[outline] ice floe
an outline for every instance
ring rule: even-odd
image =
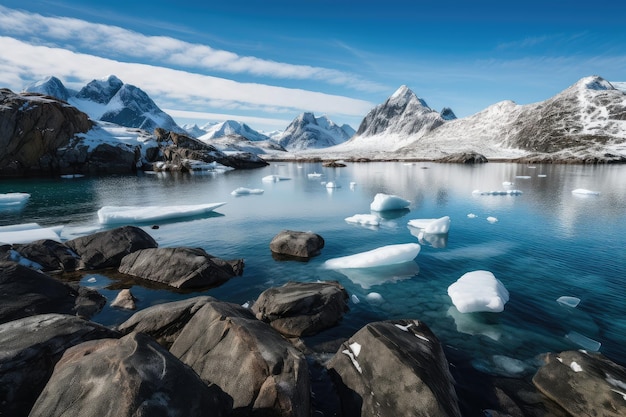
[[[509,299],[509,292],[504,286],[490,271],[482,270],[477,270],[465,274],[454,283],[448,287],[448,294],[456,308],[462,313],[481,312],[500,312],[504,310],[504,306]]]
[[[495,223],[499,221],[498,220],[496,217],[490,216],[486,218],[487,221],[491,223]]]
[[[97,213],[100,224],[138,223],[167,220],[194,216],[208,213],[226,204],[225,202],[220,202],[216,203],[191,205],[159,206],[103,206]]]
[[[576,189],[572,190],[572,194],[576,195],[585,196],[596,196],[600,195],[600,192],[586,189],[578,188],[580,189]]]
[[[411,203],[411,202],[405,199],[395,195],[390,195],[382,193],[379,193],[375,195],[373,202],[370,205],[370,209],[374,211],[398,210],[407,208]]]
[[[349,223],[358,224],[366,226],[380,226],[380,219],[377,215],[373,214],[355,214],[355,215],[345,218],[345,221]]]
[[[471,218],[477,218],[477,215],[473,213],[470,213],[466,215],[468,216],[466,217]]]
[[[420,251],[421,247],[418,243],[409,243],[403,244],[388,245],[371,250],[347,256],[330,259],[323,263],[325,267],[331,269],[360,268],[365,268],[396,264],[407,262],[412,260],[417,256]]]
[[[26,193],[13,192],[15,193],[8,193],[0,194],[0,210],[7,209],[18,209],[23,207],[28,201],[31,195]]]
[[[377,303],[381,303],[385,300],[384,299],[380,293],[375,292],[371,292],[366,295],[366,299],[371,302]]]
[[[47,239],[56,241],[60,241],[60,234],[64,226],[42,227],[36,223],[25,223],[14,225],[4,226],[0,227],[0,242],[10,244],[23,244],[33,242],[33,241]]]
[[[262,178],[263,183],[264,182],[277,182],[281,181],[290,180],[291,178],[278,175],[269,175]]]
[[[560,304],[568,307],[575,308],[577,307],[580,302],[580,299],[576,297],[566,296],[560,296],[556,301]]]
[[[450,224],[450,216],[445,216],[435,219],[414,219],[408,221],[408,225],[415,228],[423,230],[424,233],[429,234],[445,234],[449,232]]]
[[[307,175],[309,179],[319,179],[324,174],[320,173],[315,172],[307,174]]]
[[[254,189],[243,187],[239,187],[231,192],[231,195],[238,196],[254,194],[263,194],[265,190],[261,189]]]
[[[482,191],[478,189],[472,191],[473,196],[474,195],[486,195],[497,196],[502,195],[502,196],[506,195],[513,196],[521,195],[523,191],[515,189],[505,190],[500,190]]]
[[[571,331],[564,336],[574,343],[586,350],[591,351],[599,351],[600,347],[601,347],[601,343],[595,340],[581,334],[575,331]]]
[[[329,183],[328,181],[325,185],[326,188],[329,189],[341,188],[341,187],[338,183],[331,181]]]

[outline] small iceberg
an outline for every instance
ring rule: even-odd
[[[290,178],[277,175],[269,175],[262,178],[263,183],[264,182],[277,182],[281,181],[290,180]]]
[[[341,188],[341,186],[335,182],[329,181],[331,182],[327,182],[325,185],[326,188],[329,189]]]
[[[491,223],[495,223],[499,221],[498,220],[496,217],[490,216],[486,218],[487,221]]]
[[[100,224],[136,223],[158,221],[194,216],[208,213],[226,204],[224,201],[218,203],[191,205],[163,206],[103,206],[97,213]]]
[[[319,179],[324,174],[320,173],[314,172],[312,173],[308,173],[307,175],[309,179]]]
[[[595,340],[581,334],[575,331],[571,331],[564,336],[574,343],[586,350],[595,352],[600,351],[601,343]]]
[[[480,270],[476,270],[465,274],[454,283],[448,287],[448,294],[458,311],[462,313],[481,312],[500,312],[504,310],[504,306],[509,300],[509,292],[499,280],[490,271]]]
[[[366,226],[380,226],[380,221],[379,217],[373,214],[356,214],[352,216],[345,218],[345,221],[349,223],[358,224]]]
[[[411,203],[411,202],[405,199],[395,195],[390,195],[382,193],[379,193],[375,195],[373,202],[370,205],[370,210],[377,211],[398,210],[407,208]]]
[[[501,196],[507,195],[511,195],[515,196],[523,194],[521,190],[514,189],[508,190],[500,190],[482,191],[477,189],[473,191],[472,192],[473,195],[487,195],[496,196],[503,195]]]
[[[368,251],[352,255],[330,259],[323,263],[325,267],[331,269],[358,268],[366,268],[397,264],[407,262],[413,260],[420,252],[421,246],[416,243],[409,243],[407,244],[400,244],[384,246]]]
[[[252,189],[244,187],[239,187],[231,192],[231,195],[237,196],[255,194],[263,194],[265,190],[261,189]]]
[[[408,221],[408,225],[415,228],[423,230],[424,233],[429,234],[445,234],[449,232],[450,224],[450,216],[444,216],[437,219],[414,219]]]
[[[581,189],[576,189],[572,191],[572,194],[576,195],[585,196],[596,196],[600,195],[600,192],[579,188]]]
[[[560,296],[556,301],[560,304],[568,307],[575,308],[577,307],[580,302],[580,299],[576,297],[566,296]]]
[[[0,210],[7,209],[11,210],[12,209],[20,209],[26,204],[29,199],[31,195],[27,193],[22,193],[16,192],[14,193],[10,193],[0,194]]]
[[[4,226],[0,227],[0,242],[10,244],[24,244],[39,240],[48,239],[60,242],[60,234],[64,226],[42,227],[36,223],[25,223],[14,225]]]

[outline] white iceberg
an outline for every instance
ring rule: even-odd
[[[31,195],[27,193],[22,193],[16,192],[14,193],[8,193],[0,194],[0,209],[8,209],[21,208],[26,204],[29,199]]]
[[[420,253],[421,246],[416,243],[408,243],[406,244],[400,244],[384,246],[368,251],[352,255],[330,259],[325,262],[324,267],[331,269],[360,268],[366,268],[397,264],[407,262],[412,260]]]
[[[327,182],[325,185],[327,189],[341,188],[341,186],[335,182],[329,181],[331,182]]]
[[[269,175],[262,178],[263,183],[264,182],[277,182],[286,180],[290,180],[290,178],[277,175]]]
[[[320,173],[315,172],[307,174],[307,175],[309,179],[319,179],[324,174]]]
[[[42,227],[36,223],[24,223],[26,224],[21,224],[5,226],[0,227],[0,242],[10,244],[23,244],[32,242],[38,240],[48,239],[60,242],[60,234],[64,226]]]
[[[415,228],[423,230],[424,233],[429,234],[445,234],[449,232],[450,224],[450,216],[444,216],[437,219],[414,219],[408,221],[408,225]]]
[[[496,217],[490,216],[486,218],[487,221],[491,223],[495,223],[499,221],[498,220]]]
[[[261,189],[252,189],[244,187],[239,187],[231,192],[231,195],[237,196],[255,194],[263,194],[265,190]]]
[[[345,218],[345,221],[349,223],[358,224],[366,226],[380,226],[380,220],[378,216],[373,214],[355,214],[355,215]]]
[[[504,310],[504,306],[509,299],[509,295],[508,291],[504,286],[491,272],[483,270],[477,270],[465,274],[454,283],[448,287],[448,294],[456,308],[462,313],[481,312],[500,312]]]
[[[218,203],[191,205],[161,206],[103,206],[97,213],[100,224],[113,224],[142,222],[159,221],[194,216],[208,213],[213,211],[213,210],[226,204],[224,201]]]
[[[572,191],[572,194],[576,195],[589,196],[595,196],[600,195],[600,192],[590,190],[586,189],[579,188]]]
[[[580,302],[580,299],[576,297],[566,296],[560,296],[556,301],[560,304],[568,307],[575,308],[577,307]]]
[[[472,192],[472,194],[477,195],[490,195],[494,196],[503,195],[511,195],[515,196],[520,195],[523,193],[521,190],[514,189],[506,190],[498,190],[484,191],[477,189]]]
[[[405,199],[395,195],[390,195],[382,193],[379,193],[375,195],[373,202],[370,205],[370,209],[374,211],[401,210],[408,207],[412,203]]]

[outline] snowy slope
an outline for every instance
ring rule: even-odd
[[[51,76],[41,80],[28,85],[24,90],[26,92],[31,92],[38,93],[54,97],[64,101],[67,101],[70,96],[70,92],[66,88],[62,82],[56,77]]]
[[[349,139],[354,134],[354,130],[348,125],[340,126],[333,122],[327,116],[315,117],[314,113],[306,112],[296,117],[285,130],[277,139],[278,143],[289,150],[302,150],[312,148],[324,148],[342,143]]]
[[[201,140],[206,142],[216,138],[224,137],[230,135],[240,135],[251,141],[264,141],[269,139],[269,137],[251,128],[247,125],[233,120],[227,120],[223,122],[207,124],[201,128],[205,133],[197,137]]]

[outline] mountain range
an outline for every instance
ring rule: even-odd
[[[287,127],[284,132],[275,138],[279,144],[289,151],[296,151],[313,148],[325,148],[343,143],[354,135],[355,131],[349,125],[345,124],[341,126],[337,125],[326,116],[316,117],[313,113],[305,112],[296,117]]]

